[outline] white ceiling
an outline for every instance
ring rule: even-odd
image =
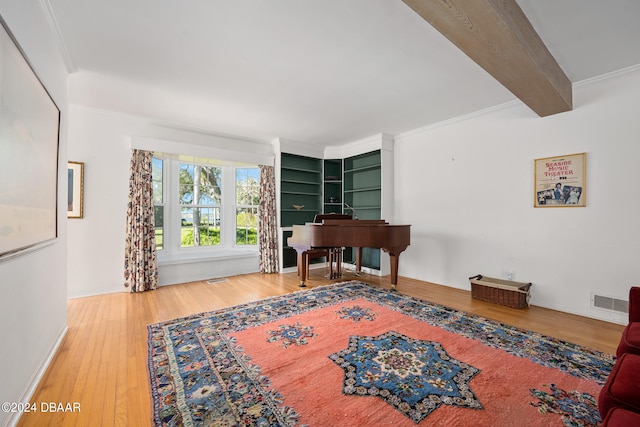
[[[398,134],[517,99],[400,0],[47,0],[69,58],[71,103],[155,118],[184,127],[265,140],[280,137],[308,143],[326,145],[341,144],[381,133]],[[574,83],[640,63],[640,0],[517,0],[569,79]]]

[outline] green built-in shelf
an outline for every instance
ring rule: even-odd
[[[334,213],[342,214],[343,201],[342,170],[342,159],[324,159],[324,183],[323,206],[323,210],[325,214]]]
[[[288,227],[294,224],[302,224],[313,221],[315,215],[322,212],[322,186],[323,178],[322,174],[323,164],[321,159],[285,153],[281,153],[281,227]]]
[[[344,202],[353,208],[353,212],[345,207],[345,213],[356,215],[358,219],[367,220],[381,219],[381,197],[382,175],[381,152],[378,150],[344,159],[343,190]],[[363,248],[362,266],[380,270],[380,250],[373,248]],[[355,251],[352,251],[351,259],[344,257],[348,261],[355,263]]]
[[[381,166],[381,152],[378,150],[344,159],[321,159],[285,153],[281,153],[281,227],[287,227],[312,221],[317,213],[355,213],[345,207],[345,203],[352,207],[359,219],[381,219]],[[362,266],[374,269],[380,269],[380,249],[364,248]],[[292,234],[287,229],[284,233],[283,252],[283,268],[296,266],[296,255],[294,250],[286,245],[286,238]],[[355,252],[348,247],[344,254],[344,261],[355,263]]]

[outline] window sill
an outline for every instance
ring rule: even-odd
[[[257,250],[243,249],[225,249],[213,252],[209,252],[205,254],[201,253],[175,254],[171,255],[158,253],[158,265],[163,266],[203,262],[210,261],[215,261],[236,259],[253,258],[259,255]]]

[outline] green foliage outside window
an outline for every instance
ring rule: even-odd
[[[213,228],[215,227],[199,226],[199,232],[200,246],[214,246],[220,244],[220,231],[219,227]],[[194,246],[194,227],[183,227],[181,230],[181,246]]]

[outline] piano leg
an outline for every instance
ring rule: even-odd
[[[397,281],[398,275],[399,257],[399,253],[397,254],[393,253],[389,253],[390,257],[391,282],[392,290],[396,290]]]
[[[335,278],[334,274],[333,264],[335,257],[335,249],[330,247],[327,251],[328,258],[329,274],[329,279],[332,280]]]
[[[339,246],[331,249],[331,256],[332,260],[331,267],[331,279],[337,279],[341,277],[342,250]],[[334,270],[333,263],[335,263],[335,268]]]
[[[308,263],[309,259],[307,255],[304,251],[297,251],[297,264],[298,274],[300,278],[300,282],[299,287],[306,287],[305,280],[306,282],[308,267]]]
[[[355,274],[356,276],[360,276],[361,275],[362,261],[362,247],[357,247],[356,250],[356,270]]]
[[[398,275],[399,257],[401,253],[407,248],[405,247],[396,247],[392,248],[381,248],[390,255],[390,264],[391,276],[390,278],[392,289],[396,290],[397,281],[398,279]]]

